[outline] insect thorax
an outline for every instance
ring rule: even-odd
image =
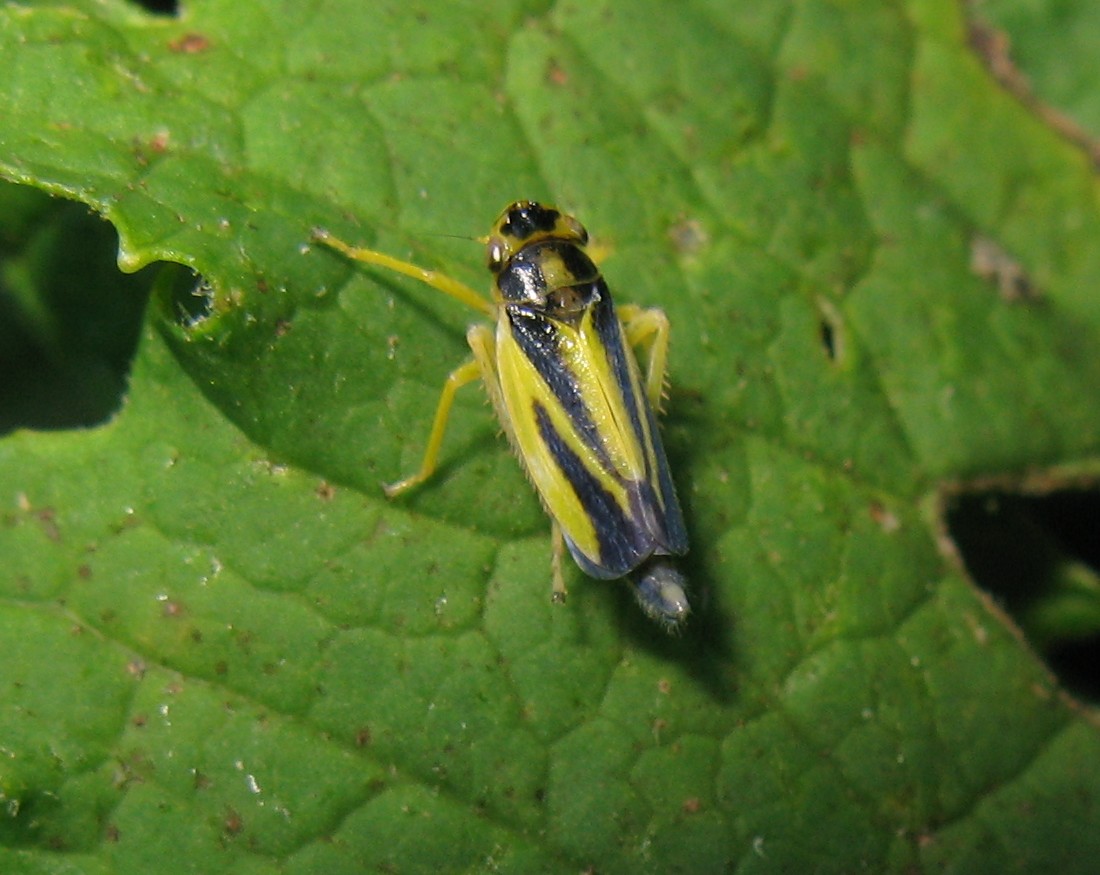
[[[553,239],[548,239],[527,245],[512,256],[496,275],[496,293],[503,304],[518,304],[554,317],[565,319],[584,310],[592,304],[606,297],[606,287],[603,283],[598,269],[581,247],[571,242]]]

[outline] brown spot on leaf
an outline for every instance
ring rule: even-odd
[[[181,35],[172,40],[168,44],[169,50],[175,53],[184,54],[197,54],[206,51],[210,46],[210,40],[204,35],[194,32],[190,32]]]

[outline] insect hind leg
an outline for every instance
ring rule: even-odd
[[[560,525],[555,522],[552,525],[552,557],[551,561],[552,571],[552,590],[551,601],[556,604],[562,604],[566,601],[567,593],[562,566],[562,561],[565,551],[564,535]]]
[[[646,394],[654,412],[660,412],[667,373],[667,360],[670,328],[668,319],[663,310],[652,308],[647,309],[628,303],[618,308],[628,344],[632,347],[649,346],[645,381]]]

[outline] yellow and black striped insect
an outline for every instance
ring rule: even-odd
[[[450,374],[445,382],[420,470],[384,489],[392,497],[424,482],[435,468],[456,390],[480,377],[506,434],[553,521],[553,599],[563,602],[566,592],[560,564],[563,541],[584,573],[599,579],[628,579],[644,612],[673,631],[681,627],[690,610],[683,576],[669,557],[686,554],[689,542],[653,411],[659,409],[665,376],[669,328],[664,312],[625,304],[616,312],[607,284],[586,251],[588,233],[576,219],[542,204],[523,200],[506,207],[486,239],[488,264],[494,278],[492,302],[452,278],[375,251],[349,245],[318,229],[313,238],[353,259],[415,278],[494,319],[496,327],[475,323],[466,334],[473,357]],[[644,381],[631,347],[649,349]]]

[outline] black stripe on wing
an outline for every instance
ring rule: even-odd
[[[594,455],[605,472],[616,479],[621,479],[605,448],[597,426],[584,400],[575,374],[561,364],[560,337],[555,320],[544,314],[517,307],[509,307],[508,311],[513,337],[523,354],[536,370],[569,418],[580,438]]]
[[[599,579],[612,579],[624,576],[654,551],[653,535],[643,526],[639,526],[637,517],[627,516],[619,502],[605,488],[555,428],[545,407],[537,401],[532,405],[540,435],[547,450],[574,491],[592,522],[599,544],[599,565],[595,564],[576,548],[566,533],[566,539],[576,562],[586,574]],[[637,512],[636,496],[631,494],[632,511]],[[633,494],[635,484],[627,484]]]
[[[601,307],[602,301],[594,305],[593,322],[623,392],[625,406],[631,418],[631,425],[637,435],[648,435],[652,456],[646,455],[646,479],[642,507],[660,508],[663,512],[663,518],[650,520],[653,534],[662,551],[676,556],[686,553],[689,545],[682,513],[668,467],[665,453],[655,415],[646,398],[636,393],[634,382],[630,379],[631,365],[618,318],[610,304]],[[651,487],[654,482],[659,494]]]

